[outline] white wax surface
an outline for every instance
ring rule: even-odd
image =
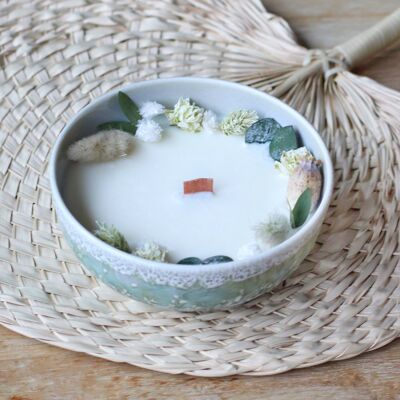
[[[89,229],[93,229],[95,220],[113,225],[123,233],[133,248],[148,240],[154,241],[168,249],[168,261],[173,262],[192,255],[203,258],[215,255],[226,255],[235,259],[237,251],[242,245],[254,241],[253,227],[264,220],[270,212],[279,211],[288,213],[286,198],[287,178],[275,170],[268,151],[268,145],[246,144],[243,137],[226,136],[222,134],[191,134],[170,126],[159,143],[146,143],[136,140],[135,150],[127,158],[104,163],[72,164],[68,171],[64,192],[66,203],[78,220]],[[203,193],[183,196],[183,181],[198,178],[213,178],[215,194]]]

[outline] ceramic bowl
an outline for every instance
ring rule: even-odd
[[[323,164],[323,188],[318,208],[305,224],[289,239],[259,255],[243,260],[220,264],[200,265],[181,265],[149,261],[116,249],[98,239],[78,221],[67,207],[63,198],[63,181],[68,162],[65,155],[68,145],[90,132],[99,124],[106,121],[121,119],[122,115],[117,102],[117,91],[111,92],[97,99],[80,111],[66,126],[55,143],[50,163],[50,177],[53,200],[61,227],[69,244],[81,262],[92,274],[117,291],[140,301],[166,308],[184,311],[226,309],[243,303],[271,290],[285,279],[296,269],[313,247],[329,205],[333,183],[333,170],[327,149],[316,131],[301,115],[279,100],[255,89],[234,83],[219,80],[199,78],[175,78],[147,81],[131,84],[121,89],[137,103],[153,100],[172,105],[180,97],[188,97],[204,107],[221,114],[237,109],[252,109],[263,115],[274,118],[283,125],[293,125],[300,134],[304,143]]]

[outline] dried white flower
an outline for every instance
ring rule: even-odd
[[[218,125],[217,118],[216,114],[212,111],[207,109],[204,113],[203,120],[203,127],[204,133],[208,134],[212,134],[217,133],[218,129]]]
[[[162,134],[162,127],[156,121],[149,119],[140,119],[137,124],[136,137],[141,140],[145,142],[156,142],[161,140]]]
[[[69,146],[67,150],[67,155],[68,159],[78,162],[83,162],[108,161],[116,159],[126,155],[130,152],[133,146],[133,136],[125,132],[118,130],[106,130],[79,140]]]
[[[284,173],[291,175],[302,161],[313,161],[315,160],[314,156],[310,153],[306,147],[301,147],[295,150],[283,151],[280,160],[280,162],[276,161],[275,164],[275,168]]]
[[[167,250],[161,247],[161,246],[154,242],[145,242],[141,247],[136,250],[133,254],[139,257],[154,261],[157,261],[164,262],[166,257],[167,251]]]
[[[146,119],[148,118],[152,118],[156,116],[164,113],[165,109],[165,107],[161,104],[154,101],[147,101],[149,102],[144,102],[141,106],[139,111],[140,111],[141,116]]]
[[[109,226],[103,223],[96,222],[98,228],[93,232],[96,237],[108,244],[122,251],[130,253],[131,250],[127,241],[123,235],[113,226]]]
[[[242,260],[261,253],[263,250],[259,243],[255,242],[254,242],[243,245],[239,249],[236,257],[238,260]]]
[[[258,120],[258,118],[256,111],[239,110],[239,111],[230,112],[223,120],[220,125],[220,128],[223,133],[227,135],[244,135],[249,127]]]
[[[318,163],[314,161],[302,161],[297,167],[293,173],[289,176],[287,197],[290,207],[293,209],[300,195],[308,188],[312,191],[312,204],[311,209],[314,209],[319,200],[322,186],[322,177]]]
[[[184,130],[191,132],[200,132],[202,129],[202,125],[204,113],[204,109],[190,102],[190,99],[186,98],[180,98],[172,110],[167,110],[165,113],[171,125],[175,125],[179,127]]]
[[[256,235],[257,239],[266,244],[271,245],[276,245],[285,240],[291,228],[289,218],[283,214],[277,213],[272,213],[268,215],[266,220],[259,224],[254,228]]]

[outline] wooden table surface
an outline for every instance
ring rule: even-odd
[[[321,399],[362,400],[377,399],[400,400],[400,340],[374,352],[362,355],[354,359],[326,364],[270,377],[234,377],[214,379],[197,378],[186,376],[175,376],[153,372],[122,364],[118,364],[49,346],[18,335],[0,326],[0,400],[95,399],[187,399],[200,400],[273,399],[284,400]],[[269,10],[284,17],[296,32],[302,43],[308,46],[324,48],[332,46],[363,30],[400,6],[400,0],[292,0],[264,0]],[[358,73],[369,76],[390,87],[400,90],[400,44],[360,69]]]

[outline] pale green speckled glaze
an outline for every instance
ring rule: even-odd
[[[241,304],[271,290],[291,274],[312,249],[316,238],[311,239],[296,253],[280,264],[273,266],[260,274],[251,277],[241,281],[229,281],[217,287],[207,288],[195,283],[191,287],[183,288],[159,284],[150,281],[146,281],[137,274],[131,275],[121,274],[106,262],[100,261],[81,248],[65,235],[68,242],[76,255],[82,263],[92,274],[117,291],[136,300],[168,309],[173,309],[181,311],[203,311],[225,309]]]

